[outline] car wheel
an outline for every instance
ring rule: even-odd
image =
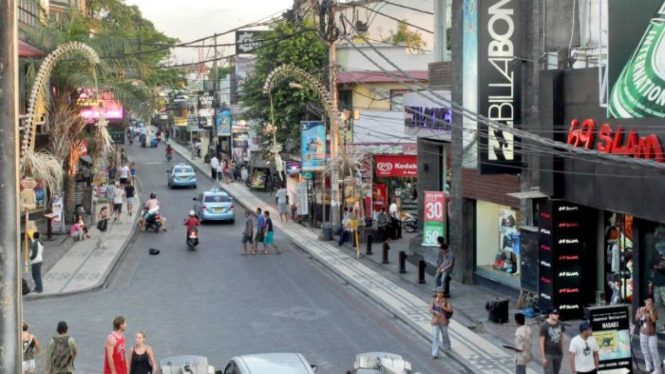
[[[229,221],[232,226],[235,222],[235,220],[230,220],[232,221]]]
[[[195,185],[194,184],[193,189],[197,189],[197,185]]]

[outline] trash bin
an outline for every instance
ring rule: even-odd
[[[326,222],[322,224],[323,241],[332,241],[333,239],[333,234],[332,223],[328,222]]]
[[[504,323],[508,322],[509,310],[509,300],[505,300],[496,299],[496,300],[487,302],[485,308],[489,314],[488,318],[490,322],[499,323]]]

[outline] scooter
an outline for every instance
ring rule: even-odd
[[[418,218],[415,216],[411,214],[407,213],[405,213],[403,218],[402,221],[403,226],[405,231],[409,233],[413,233],[417,230],[418,222]]]
[[[164,226],[165,218],[161,216],[159,212],[155,212],[148,216],[145,220],[145,231],[154,231],[155,233],[159,233],[160,229]],[[142,214],[146,214],[145,208]]]
[[[196,250],[197,245],[198,247],[199,242],[198,235],[198,231],[196,230],[188,230],[187,238],[186,243],[189,249],[192,251]]]
[[[173,157],[172,153],[166,153],[166,158],[169,163],[171,161]]]

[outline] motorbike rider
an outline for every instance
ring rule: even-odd
[[[170,144],[167,143],[166,152],[167,157],[168,155],[172,155],[173,150]]]
[[[146,219],[151,212],[155,212],[159,210],[160,204],[156,197],[156,193],[151,193],[150,195],[150,199],[144,204],[144,208],[145,214],[143,214],[141,225],[145,229]]]
[[[190,210],[188,219],[186,220],[184,224],[187,228],[186,233],[187,234],[186,239],[189,239],[189,233],[192,231],[196,231],[198,232],[199,221],[196,216],[194,210]],[[198,244],[198,239],[197,237],[196,244]]]

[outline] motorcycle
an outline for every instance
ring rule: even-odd
[[[146,217],[145,222],[145,231],[154,231],[155,233],[159,233],[160,229],[164,226],[165,218],[157,211],[152,213],[151,213]],[[143,214],[146,214],[145,208]]]
[[[189,249],[193,251],[195,250],[199,243],[198,235],[198,231],[196,230],[188,230],[187,238],[186,243]]]
[[[403,213],[402,222],[405,231],[409,233],[413,233],[417,230],[418,224],[418,219],[415,215],[407,213]]]
[[[166,158],[169,163],[171,161],[173,157],[172,153],[166,153]]]

